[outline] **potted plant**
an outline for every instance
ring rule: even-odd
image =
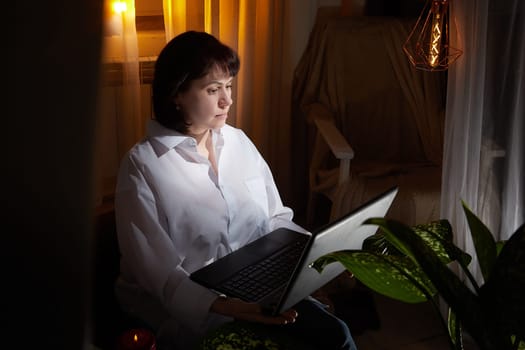
[[[485,282],[480,286],[468,269],[472,257],[455,245],[451,226],[447,220],[441,220],[427,224],[410,227],[398,221],[384,218],[370,218],[362,224],[378,225],[380,230],[365,241],[362,250],[350,250],[333,252],[316,260],[314,266],[320,273],[327,264],[339,262],[359,280],[374,291],[403,302],[416,303],[430,300],[449,335],[451,349],[463,349],[462,333],[463,329],[470,334],[481,350],[525,349],[525,225],[521,225],[508,240],[496,242],[489,230],[477,216],[462,202],[463,208],[473,240],[481,271]],[[449,310],[446,321],[439,309],[439,296],[445,301]],[[450,268],[453,264],[458,266],[467,278],[463,279]]]

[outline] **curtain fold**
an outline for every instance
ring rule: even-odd
[[[523,88],[525,53],[524,1],[518,0],[501,1],[497,0],[464,0],[455,2],[451,10],[459,29],[458,33],[453,32],[451,45],[464,48],[464,54],[449,69],[448,78],[441,211],[441,217],[448,219],[454,228],[456,244],[474,257],[470,267],[478,283],[483,281],[471,237],[461,205],[462,199],[489,228],[497,240],[507,239],[525,221],[524,200],[524,117],[525,113],[523,101],[525,97]]]
[[[139,67],[139,57],[137,35],[135,20],[135,5],[134,0],[104,0],[104,32],[101,85],[99,90],[95,157],[97,186],[96,205],[100,205],[103,198],[112,194],[119,161],[124,155],[144,134],[145,125],[141,113],[141,99]]]
[[[408,27],[400,22],[393,22],[389,27],[384,26],[384,43],[393,64],[393,69],[400,84],[402,90],[415,117],[414,122],[417,126],[421,139],[423,149],[427,159],[431,161],[436,165],[441,166],[443,154],[443,142],[445,107],[444,99],[441,92],[445,76],[443,72],[427,72],[415,69],[409,64],[401,46],[398,44],[405,41],[410,33]]]
[[[118,150],[119,160],[144,134],[145,126],[141,118],[141,106],[139,64],[139,58],[137,34],[135,19],[135,9],[134,0],[125,0],[128,9],[122,14],[123,20],[123,29],[121,38],[122,52],[122,82],[121,101],[119,105],[121,112],[117,114],[119,119],[117,122],[120,127],[117,129],[118,141]]]

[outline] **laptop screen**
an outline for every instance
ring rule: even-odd
[[[273,314],[278,314],[290,308],[304,298],[336,277],[346,269],[339,263],[328,264],[321,273],[311,267],[312,263],[320,257],[329,253],[342,250],[351,250],[362,249],[363,241],[377,231],[377,227],[370,225],[361,225],[365,220],[372,217],[384,217],[391,205],[398,191],[398,187],[394,187],[364,204],[332,223],[327,224],[315,232],[310,244],[310,248],[306,250],[277,307]]]

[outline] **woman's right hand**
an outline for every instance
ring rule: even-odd
[[[298,315],[294,309],[290,309],[277,316],[270,316],[263,313],[261,306],[255,303],[249,303],[237,298],[222,297],[218,297],[211,306],[210,311],[227,316],[231,317],[235,319],[268,324],[281,325],[293,323]]]

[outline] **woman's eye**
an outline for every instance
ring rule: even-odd
[[[208,89],[208,93],[211,94],[213,94],[217,92],[219,90],[215,88],[212,89]]]
[[[230,85],[227,85],[226,87],[227,89],[231,89],[232,87],[231,83]]]

